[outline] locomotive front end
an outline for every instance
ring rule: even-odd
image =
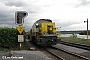
[[[39,45],[44,46],[56,45],[57,41],[56,28],[55,22],[53,22],[49,19],[41,19],[37,21],[36,21],[32,27],[32,31],[31,36],[32,41]]]
[[[41,25],[39,33],[40,33],[38,36],[38,44],[41,45],[56,45],[57,42],[56,29],[55,23],[49,22],[42,22]]]

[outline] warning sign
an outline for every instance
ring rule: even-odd
[[[22,35],[18,35],[18,42],[24,42],[24,36]]]
[[[15,28],[19,31],[19,32],[21,35],[24,29],[24,27],[23,26],[19,26]]]

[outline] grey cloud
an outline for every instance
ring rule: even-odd
[[[22,1],[10,1],[12,2],[8,1],[9,2],[5,3],[5,5],[10,6],[14,6],[19,7],[27,5]]]
[[[7,19],[0,20],[0,25],[4,24],[2,25],[8,25],[8,27],[13,26],[11,27],[15,26],[15,20],[9,18],[5,18]]]
[[[0,12],[0,18],[7,18],[9,16],[7,15],[9,14],[5,13]]]
[[[0,14],[0,27],[6,26],[7,25],[9,27],[14,27],[15,25],[15,20],[13,19],[13,15],[9,12],[7,13],[6,11],[4,12],[1,11]]]
[[[74,24],[78,24],[80,22],[69,22],[65,21],[67,22],[56,22],[56,25],[60,27],[68,27]]]
[[[90,4],[90,1],[84,0],[79,0],[82,2],[75,7],[84,6],[85,6],[89,4]]]
[[[4,22],[4,23],[9,21],[9,24],[12,20],[13,21],[14,16],[12,15],[14,14],[12,14],[8,12],[9,13],[4,12],[0,12],[0,22]]]

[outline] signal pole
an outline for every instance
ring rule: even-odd
[[[87,40],[88,38],[88,17],[86,22],[85,20],[84,23],[87,22]]]
[[[24,22],[24,18],[29,14],[25,11],[17,11],[15,14],[15,24],[19,25],[15,28],[18,30],[19,34],[18,35],[18,41],[20,44],[20,50],[23,49],[23,44],[22,44],[24,41],[24,33],[23,35],[24,28],[23,24]]]

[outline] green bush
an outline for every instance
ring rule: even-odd
[[[18,44],[18,32],[15,28],[11,28],[3,27],[5,28],[0,28],[0,47],[4,47],[11,48],[16,47]]]

